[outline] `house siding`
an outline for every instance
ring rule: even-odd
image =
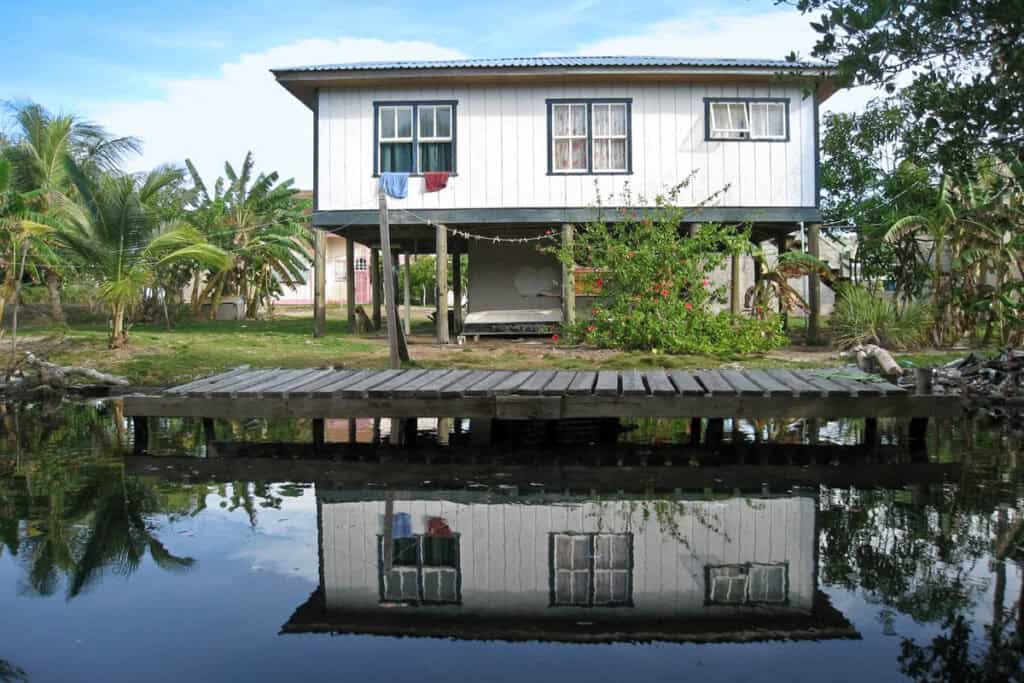
[[[425,533],[427,517],[442,517],[459,537],[461,565],[461,615],[505,615],[534,616],[539,619],[579,614],[580,607],[550,607],[549,533],[630,533],[633,537],[633,608],[618,608],[618,617],[643,619],[657,616],[714,617],[748,613],[752,608],[706,605],[705,566],[751,563],[788,563],[788,604],[771,606],[772,613],[810,613],[815,592],[815,499],[807,497],[769,499],[739,498],[710,502],[697,501],[667,502],[668,514],[653,501],[622,501],[545,504],[485,503],[467,504],[438,500],[395,501],[393,511],[410,513],[413,533]],[[332,610],[377,607],[379,598],[377,535],[383,532],[384,501],[324,502],[321,506],[323,573],[326,607]],[[420,606],[419,610],[451,611],[451,607]]]
[[[567,83],[562,86],[480,86],[417,88],[322,89],[319,93],[318,203],[320,211],[375,209],[378,180],[374,176],[374,101],[457,100],[456,174],[442,192],[424,193],[422,178],[410,178],[409,197],[391,202],[392,208],[432,209],[593,207],[599,193],[606,204],[622,205],[621,195],[628,190],[636,203],[649,202],[696,170],[692,183],[681,191],[677,204],[695,207],[717,190],[730,186],[714,207],[816,207],[815,103],[796,85],[723,85],[664,83],[581,85]],[[632,174],[548,175],[547,100],[567,98],[631,98]],[[789,141],[709,141],[705,139],[705,97],[789,98]]]

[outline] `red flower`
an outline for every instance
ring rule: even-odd
[[[549,235],[553,234],[553,231],[551,229],[547,229],[546,232],[547,235]]]
[[[587,331],[590,333],[592,333],[596,331],[596,326],[594,325],[590,325],[587,327]]]
[[[709,280],[705,279],[702,284],[705,287],[709,286],[710,283]]]
[[[599,289],[603,288],[604,284],[604,283],[603,279],[599,278],[596,281],[596,285]]]
[[[636,252],[634,251],[630,251],[628,254],[629,258],[632,258],[636,256]]]
[[[662,289],[661,292],[660,291],[662,297],[668,297],[669,295],[669,290],[667,289]]]
[[[559,336],[558,334],[554,334],[551,339],[552,339],[553,342],[558,342],[560,337]]]
[[[688,310],[692,310],[692,304],[688,302],[687,301],[684,305],[685,310],[690,311]]]

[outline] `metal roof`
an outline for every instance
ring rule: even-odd
[[[699,58],[644,56],[572,56],[568,57],[526,57],[424,61],[380,61],[301,66],[273,69],[273,73],[298,72],[439,69],[540,68],[563,67],[679,67],[737,68],[791,69],[817,69],[830,67],[826,63],[808,60],[794,61],[775,59],[728,58]]]

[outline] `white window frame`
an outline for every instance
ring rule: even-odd
[[[452,144],[454,141],[454,108],[449,104],[424,104],[417,105],[414,112],[417,138],[416,145],[427,143],[445,143]],[[437,113],[439,109],[447,109],[449,112],[449,136],[437,136]],[[421,136],[420,121],[421,112],[426,109],[433,110],[431,121],[434,135],[429,137]],[[417,148],[416,157],[417,173],[422,174],[422,155]]]
[[[366,257],[357,257],[354,262],[354,271],[359,272],[368,271],[368,263]]]
[[[588,141],[591,123],[587,114],[588,104],[584,102],[557,102],[551,104],[552,118],[551,138],[552,172],[562,174],[586,174],[590,172],[591,159]],[[554,128],[555,110],[561,107],[566,107],[569,111],[569,135],[557,135]],[[568,141],[570,149],[570,168],[561,168],[557,166],[557,158],[556,149],[558,141]],[[572,168],[572,142],[578,140],[583,140],[584,160],[583,168]],[[582,108],[584,112],[584,130],[582,134],[572,134],[573,114],[573,108]]]
[[[381,104],[378,109],[378,127],[376,144],[378,145],[377,162],[377,174],[381,172],[380,166],[383,158],[380,148],[385,144],[408,144],[415,145],[415,136],[418,119],[416,110],[413,105],[397,104],[391,105]],[[410,135],[406,137],[399,135],[398,111],[404,109],[410,112]],[[384,133],[384,120],[385,112],[390,112],[394,125],[394,136],[385,138]],[[415,149],[412,155],[415,159]]]
[[[384,571],[382,560],[384,536],[378,535],[378,552],[380,559],[378,566],[378,575],[380,583],[379,602],[384,603],[400,602],[416,604],[450,605],[462,603],[461,580],[461,535],[456,533],[448,538],[456,543],[456,566],[433,566],[424,564],[424,543],[431,536],[424,534],[414,534],[416,555],[414,564],[393,564],[391,571],[397,574],[402,584],[402,597],[398,600],[387,597],[391,589],[389,573]],[[451,576],[454,584],[454,594],[450,599],[440,593],[444,575]],[[417,591],[415,597],[406,596],[405,583],[411,578],[414,582]],[[437,576],[437,588],[432,593],[428,588],[427,576]]]
[[[334,283],[347,282],[347,265],[346,258],[342,257],[338,257],[334,259],[334,267],[335,271],[334,276]]]
[[[628,171],[629,165],[629,108],[625,102],[594,102],[591,106],[591,115],[590,128],[592,132],[591,155],[590,163],[594,173],[623,173]],[[622,140],[624,145],[623,166],[619,167],[597,168],[596,163],[597,155],[592,153],[594,146],[601,141],[608,145],[607,159],[610,165],[611,159],[611,144],[612,140]],[[608,131],[606,135],[597,135],[594,121],[597,107],[605,107],[608,111]],[[612,134],[612,112],[613,108],[622,108],[624,123],[624,130],[622,134]]]
[[[590,533],[552,532],[550,543],[550,567],[551,577],[550,606],[587,607],[613,607],[632,606],[633,578],[633,539],[631,533]],[[597,568],[597,539],[606,538],[622,538],[626,540],[625,568]],[[560,539],[567,539],[570,544],[569,568],[557,566],[557,547]],[[625,576],[625,595],[619,600],[612,594],[611,581],[614,574],[619,574]],[[576,561],[577,543],[581,539],[586,541],[585,567],[578,569],[572,568]],[[587,576],[587,595],[578,597],[574,592],[574,583],[573,578],[577,575]],[[607,599],[599,599],[597,592],[597,576],[607,577],[609,588]],[[558,575],[569,575],[569,595],[560,594],[558,590]],[[608,544],[609,548],[614,548],[614,542],[610,540]]]
[[[788,99],[780,98],[763,99],[723,98],[708,98],[706,111],[708,118],[707,141],[735,141],[739,140],[760,141],[789,141]],[[773,136],[768,129],[762,134],[753,131],[751,112],[752,107],[763,107],[766,126],[768,121],[768,110],[774,108],[780,109],[782,114],[783,130],[781,134]],[[734,125],[732,109],[742,107],[746,122],[746,128]],[[717,110],[721,107],[725,107],[727,120],[721,122]]]
[[[716,605],[742,605],[787,604],[789,596],[789,571],[788,562],[780,563],[753,563],[726,565],[707,565],[706,570],[706,603]],[[774,572],[781,572],[781,599],[775,600],[767,598],[767,582],[763,581],[766,594],[761,596],[751,596],[751,588],[755,574],[761,573],[766,576]],[[727,585],[725,601],[715,599],[717,588],[722,583]],[[715,576],[715,571],[734,570],[738,572],[736,576]],[[734,591],[739,591],[740,595],[734,596]]]

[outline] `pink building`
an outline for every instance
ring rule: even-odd
[[[345,304],[347,291],[346,270],[345,238],[327,233],[326,246],[326,298],[328,304]],[[369,266],[370,262],[370,247],[357,243],[354,248],[355,296],[357,304],[370,304],[372,295]],[[305,275],[305,284],[286,285],[281,295],[274,300],[275,305],[312,305],[314,298],[314,273],[312,263],[312,253],[310,253],[310,264]]]

